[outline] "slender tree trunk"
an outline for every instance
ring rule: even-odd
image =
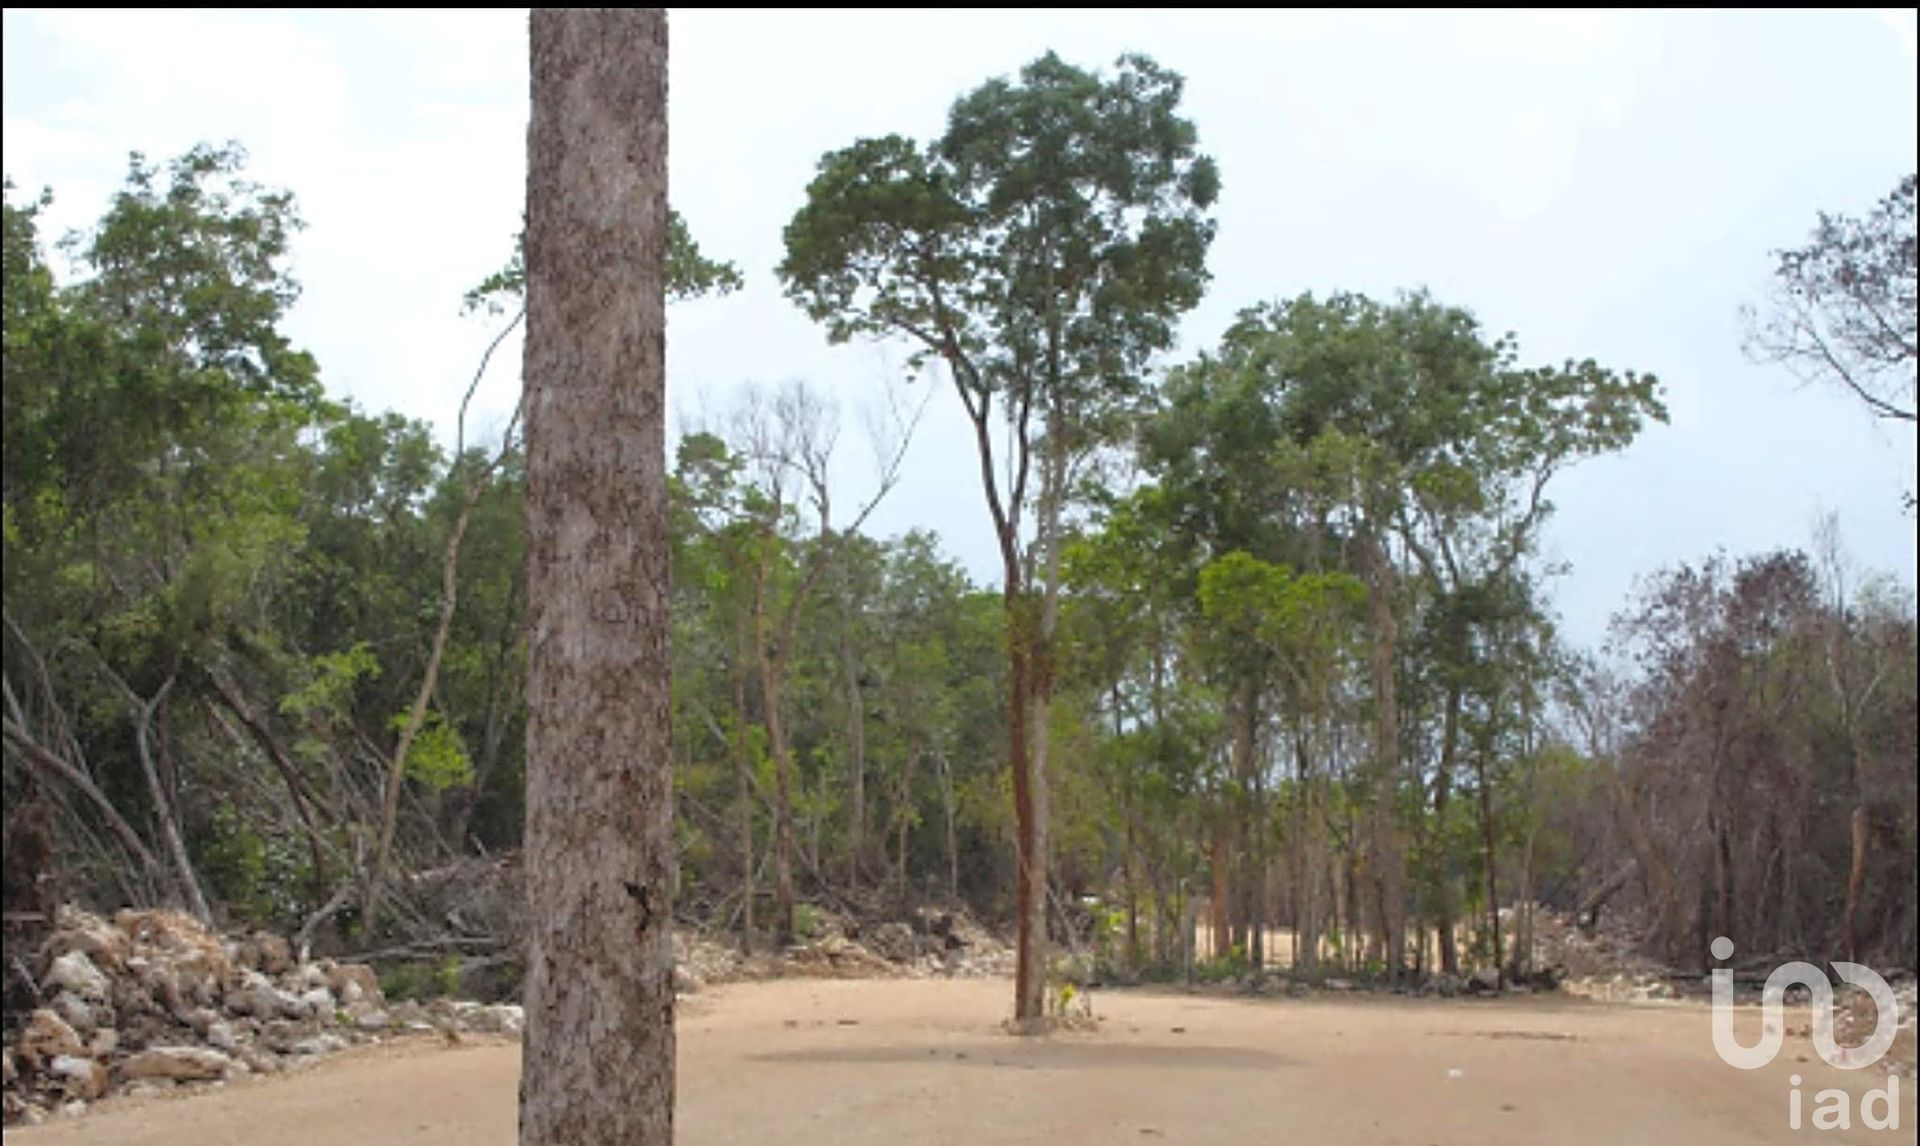
[[[1307,779],[1308,771],[1306,739],[1297,725],[1293,737],[1296,796],[1293,805],[1291,840],[1293,899],[1292,925],[1294,930],[1292,968],[1295,972],[1309,972],[1314,968],[1313,925],[1311,903],[1312,885],[1311,864],[1306,830],[1309,814],[1310,792]]]
[[[1369,608],[1373,637],[1371,663],[1376,705],[1373,824],[1378,881],[1382,891],[1382,916],[1387,968],[1390,979],[1399,981],[1403,969],[1404,863],[1398,833],[1395,804],[1400,754],[1400,742],[1395,675],[1397,631],[1393,599],[1395,578],[1391,561],[1380,538],[1369,534],[1366,542],[1370,567]]]
[[[843,600],[842,624],[840,642],[848,699],[849,766],[851,777],[848,858],[848,879],[851,886],[857,887],[861,881],[865,852],[866,797],[865,792],[866,763],[865,712],[858,662],[853,646],[851,610]]]
[[[744,956],[752,953],[755,924],[755,906],[756,892],[754,838],[753,762],[749,736],[747,705],[747,671],[743,662],[739,663],[733,675],[735,719],[733,748],[736,772],[741,866],[742,919],[739,945]],[[744,662],[745,643],[743,639],[739,659]]]
[[[794,939],[795,894],[793,880],[794,828],[792,804],[792,765],[780,709],[780,662],[768,647],[763,597],[764,571],[755,586],[754,637],[762,693],[763,719],[775,768],[774,828],[775,898],[774,945],[778,950],[790,946]]]
[[[1264,885],[1264,857],[1261,842],[1262,812],[1255,758],[1258,711],[1258,685],[1250,678],[1241,685],[1235,716],[1231,766],[1240,787],[1241,816],[1239,826],[1240,845],[1237,868],[1237,930],[1250,966],[1256,970],[1262,965],[1263,955],[1261,902]]]
[[[1452,788],[1453,772],[1457,758],[1461,693],[1459,685],[1449,685],[1443,719],[1442,742],[1439,769],[1435,780],[1434,819],[1431,829],[1438,839],[1440,883],[1435,925],[1437,931],[1442,974],[1458,977],[1460,971],[1455,930],[1457,911],[1456,888],[1446,823]]]
[[[528,294],[526,342],[529,638],[526,873],[531,918],[520,1118],[522,1146],[667,1146],[672,1142],[675,1050],[671,930],[676,862],[673,833],[664,398],[668,28],[663,10],[534,10],[531,19],[531,87],[525,248]]]
[[[1230,816],[1227,809],[1223,807],[1215,827],[1211,847],[1211,894],[1209,903],[1211,956],[1217,959],[1227,954],[1232,944],[1228,904],[1230,889],[1228,873],[1229,852]]]
[[[1037,784],[1032,758],[1031,721],[1034,628],[1017,564],[1006,569],[1005,603],[1009,632],[1009,752],[1013,783],[1017,833],[1015,1021],[1025,1023],[1041,1020],[1044,1016],[1046,925],[1045,921],[1046,857],[1044,824],[1044,780]]]
[[[1342,958],[1343,967],[1350,972],[1354,969],[1362,940],[1362,918],[1360,906],[1361,877],[1359,867],[1358,840],[1358,825],[1350,823],[1349,827],[1344,890],[1346,925],[1343,933]]]
[[[155,763],[152,748],[152,728],[155,711],[164,701],[175,681],[170,676],[152,699],[144,702],[136,718],[136,742],[143,773],[167,849],[174,866],[175,882],[185,906],[202,923],[210,924],[212,920],[210,909],[191,864],[173,802],[168,796]]]
[[[1536,829],[1529,825],[1522,860],[1519,912],[1512,959],[1513,973],[1517,978],[1530,975],[1532,966],[1531,951],[1533,939],[1533,919],[1532,906]]]
[[[912,787],[921,750],[917,743],[909,746],[901,780],[895,814],[897,838],[896,854],[898,894],[903,906],[910,901],[908,864],[909,856],[909,837],[912,809]]]
[[[958,881],[958,859],[955,796],[951,766],[943,751],[937,758],[941,769],[947,869],[948,873],[948,892],[950,900],[959,901]]]
[[[1851,862],[1843,918],[1843,934],[1847,961],[1858,962],[1857,911],[1865,881],[1870,838],[1870,827],[1867,810],[1863,804],[1853,808],[1850,818]]]
[[[1498,985],[1504,989],[1503,948],[1499,918],[1499,903],[1497,891],[1497,855],[1488,764],[1491,746],[1483,742],[1476,753],[1476,763],[1483,836],[1484,859],[1488,917],[1491,929],[1491,957]]]
[[[143,873],[151,885],[166,886],[170,881],[156,856],[150,851],[130,824],[85,771],[34,740],[24,727],[8,717],[0,727],[19,749],[22,757],[32,771],[43,778],[56,778],[77,790],[89,800],[126,853],[137,860]]]
[[[396,741],[385,779],[376,851],[368,873],[362,927],[369,937],[377,926],[405,776],[405,763],[413,742],[424,725],[430,700],[434,696],[458,600],[458,565],[465,532],[486,481],[486,475],[473,475],[469,480],[464,499],[446,545],[442,564],[442,598],[424,676]]]
[[[324,857],[322,841],[310,808],[311,796],[297,769],[267,728],[254,718],[250,709],[234,689],[216,677],[213,681],[217,697],[248,731],[257,745],[274,765],[281,776],[309,844],[315,907],[326,901],[331,886]]]
[[[1127,924],[1126,955],[1129,969],[1137,969],[1140,962],[1139,905],[1137,871],[1137,850],[1134,815],[1130,800],[1126,811],[1126,833],[1123,873],[1126,901]]]
[[[511,585],[500,634],[496,640],[489,672],[488,694],[481,753],[475,762],[473,778],[465,799],[454,817],[449,836],[456,847],[464,850],[469,846],[472,819],[477,803],[488,789],[505,746],[513,709],[510,699],[524,694],[523,670],[512,668],[520,660],[514,654],[524,582],[516,577]]]
[[[1654,912],[1653,935],[1659,943],[1666,944],[1673,935],[1673,922],[1680,908],[1678,881],[1663,852],[1656,847],[1646,820],[1632,791],[1621,771],[1620,761],[1606,760],[1603,769],[1618,821],[1645,881]],[[1589,897],[1596,911],[1605,898],[1597,894]]]
[[[1198,923],[1196,905],[1192,892],[1183,886],[1182,891],[1181,932],[1183,979],[1190,984],[1194,981],[1195,963],[1195,952]]]

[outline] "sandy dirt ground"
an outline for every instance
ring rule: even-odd
[[[689,1146],[786,1143],[1067,1143],[1380,1143],[1488,1145],[1548,1143],[1721,1144],[1912,1141],[1916,1122],[1913,1086],[1904,1082],[1898,1134],[1861,1127],[1856,1096],[1886,1082],[1878,1070],[1840,1071],[1825,1066],[1805,1039],[1791,1038],[1772,1066],[1747,1073],[1722,1064],[1712,1049],[1708,1010],[1699,1004],[1611,1005],[1554,997],[1446,1001],[1353,996],[1255,1000],[1141,990],[1096,993],[1097,1031],[1025,1040],[999,1032],[1010,985],[993,980],[786,981],[715,988],[683,1002],[680,1020],[678,1141]],[[435,1146],[507,1146],[515,1141],[518,1045],[499,1042],[451,1047],[413,1040],[352,1052],[300,1073],[185,1095],[107,1101],[84,1117],[6,1133],[24,1146],[110,1143],[119,1146],[362,1146],[381,1142]],[[1853,1095],[1853,1131],[1789,1130],[1787,1105],[1796,1073],[1808,1116],[1817,1090],[1838,1086]]]

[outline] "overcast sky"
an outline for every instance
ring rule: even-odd
[[[1556,595],[1572,637],[1593,642],[1638,575],[1676,561],[1806,543],[1816,514],[1834,511],[1856,561],[1914,582],[1915,532],[1897,497],[1915,483],[1914,433],[1874,422],[1843,396],[1742,358],[1738,307],[1763,298],[1773,249],[1802,243],[1818,211],[1862,213],[1916,165],[1915,17],[1912,10],[1784,15],[1129,12],[674,12],[671,24],[672,199],[709,252],[738,261],[748,278],[742,294],[675,307],[669,339],[669,401],[686,418],[716,407],[735,383],[802,378],[844,396],[845,505],[871,478],[857,412],[899,368],[900,354],[873,344],[834,348],[777,289],[780,238],[821,153],[868,134],[934,135],[954,97],[1051,49],[1080,66],[1108,66],[1121,51],[1143,51],[1188,78],[1186,109],[1224,174],[1210,296],[1184,323],[1182,355],[1212,344],[1239,307],[1308,290],[1391,293],[1422,286],[1518,338],[1527,361],[1588,357],[1660,376],[1673,417],[1620,456],[1589,463],[1556,481],[1548,555],[1571,566]],[[128,151],[166,159],[201,141],[240,140],[256,179],[293,190],[308,224],[294,250],[304,294],[289,323],[294,340],[316,354],[331,392],[447,425],[490,332],[457,312],[460,294],[503,261],[522,208],[527,90],[525,13],[8,12],[4,20],[4,170],[25,190],[53,187],[52,232],[92,222],[124,175]],[[957,400],[936,392],[903,484],[872,522],[880,533],[930,526],[982,581],[998,569]],[[517,391],[517,345],[488,384],[479,423],[499,427]]]

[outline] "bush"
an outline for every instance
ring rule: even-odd
[[[207,827],[195,836],[194,859],[210,895],[221,902],[236,919],[268,928],[300,917],[313,871],[303,852],[287,841],[263,835],[232,805],[222,805],[215,810]]]
[[[410,1000],[415,1001],[456,995],[460,989],[462,962],[458,956],[449,955],[430,963],[404,963],[388,967],[379,973],[381,990],[388,999],[396,1001]]]
[[[1197,981],[1208,983],[1227,982],[1245,977],[1252,969],[1244,946],[1235,943],[1225,955],[1195,963],[1194,976]]]

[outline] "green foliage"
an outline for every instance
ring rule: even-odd
[[[682,301],[695,298],[734,293],[744,285],[744,279],[734,262],[711,259],[704,254],[683,217],[671,208],[668,213],[667,301]],[[511,255],[506,264],[486,277],[463,296],[462,313],[484,313],[497,316],[519,307],[525,295],[525,264],[521,236],[515,236]]]
[[[457,731],[449,726],[439,711],[429,711],[408,749],[404,765],[405,776],[438,791],[471,785],[474,776],[472,763]],[[402,712],[391,719],[390,726],[397,731],[405,726],[409,717]]]
[[[320,654],[312,659],[309,676],[305,683],[282,698],[279,706],[285,714],[315,719],[342,719],[348,714],[354,688],[364,679],[370,679],[379,676],[379,665],[368,642],[362,641],[341,652]]]
[[[456,996],[459,992],[463,964],[458,956],[449,955],[430,962],[408,962],[394,964],[382,970],[379,975],[382,994],[391,1001],[417,1001]]]
[[[981,421],[996,395],[1044,417],[1053,407],[1079,411],[1078,434],[1144,390],[1148,356],[1171,345],[1176,320],[1200,300],[1219,182],[1214,162],[1197,152],[1197,130],[1177,112],[1184,81],[1143,56],[1123,56],[1110,77],[1076,68],[1050,53],[1024,67],[1016,81],[996,78],[954,102],[944,134],[925,146],[897,135],[865,139],[823,157],[803,205],[785,230],[786,256],[777,271],[789,295],[838,342],[857,335],[906,336],[917,346],[915,360],[943,359],[967,394],[969,414]]]
[[[433,977],[434,984],[441,996],[451,996],[458,993],[462,969],[462,963],[458,956],[448,955],[439,960],[434,966]]]
[[[1240,981],[1250,974],[1252,966],[1244,945],[1234,944],[1226,952],[1213,958],[1196,961],[1193,968],[1193,977],[1195,981],[1208,984]]]
[[[236,919],[271,927],[285,926],[297,918],[303,888],[313,874],[302,853],[287,840],[270,834],[245,819],[232,804],[223,804],[215,809],[205,830],[195,836],[194,859],[206,881],[208,893],[223,902],[228,913]]]
[[[212,893],[227,901],[244,917],[260,919],[268,915],[269,902],[263,892],[268,873],[267,846],[262,836],[238,817],[230,805],[215,810],[210,831],[204,836],[200,849],[199,861]]]

